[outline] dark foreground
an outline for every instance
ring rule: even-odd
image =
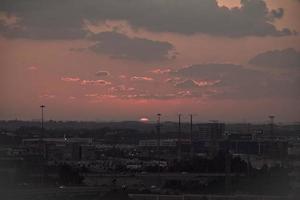
[[[149,194],[128,194],[127,190],[117,189],[113,189],[109,191],[105,191],[104,189],[97,187],[68,187],[64,188],[50,188],[14,189],[0,190],[0,195],[2,200],[131,200],[129,199],[136,200],[190,200],[244,200],[295,200],[299,198],[290,195],[286,196],[276,196],[254,195],[243,195],[243,194],[225,195],[196,194],[167,195]]]

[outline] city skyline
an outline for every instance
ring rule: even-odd
[[[300,73],[300,30],[299,15],[300,2],[296,0],[281,1],[277,0],[236,1],[222,0],[206,0],[202,1],[188,0],[183,2],[178,0],[131,1],[75,1],[42,1],[29,0],[25,2],[6,0],[0,2],[0,70],[1,88],[0,119],[6,120],[13,119],[29,120],[40,119],[40,105],[45,105],[45,120],[123,121],[147,118],[151,121],[155,121],[157,113],[162,113],[162,120],[176,121],[178,113],[184,113],[187,122],[189,113],[197,114],[195,120],[206,121],[213,119],[227,121],[268,122],[268,115],[276,115],[275,122],[293,122],[300,121],[299,93]]]

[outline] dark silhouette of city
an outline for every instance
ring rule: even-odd
[[[163,116],[159,113],[157,122],[137,122],[131,121],[107,123],[93,122],[74,122],[43,121],[39,122],[19,121],[1,121],[1,190],[5,199],[143,199],[175,199],[179,198],[190,199],[289,199],[296,198],[299,192],[295,189],[298,182],[298,170],[295,164],[299,158],[298,150],[299,124],[276,125],[273,120],[266,124],[234,123],[226,124],[215,120],[205,123],[193,122],[191,115],[185,122],[181,114],[178,122],[162,122]]]

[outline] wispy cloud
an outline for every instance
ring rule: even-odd
[[[117,85],[119,86],[114,86],[108,89],[111,90],[109,91],[116,92],[130,91],[134,91],[136,89],[132,87],[127,87],[124,85]]]
[[[134,81],[153,81],[154,79],[150,77],[140,76],[135,76],[131,77],[131,80]]]
[[[149,71],[155,74],[165,74],[171,72],[171,69],[156,69],[151,71]]]
[[[90,94],[85,94],[86,97],[95,97],[99,95],[96,93],[92,93]]]
[[[189,89],[198,88],[204,86],[205,86],[205,85],[199,82],[189,79],[187,80],[185,80],[181,82],[175,84],[175,87],[180,88],[184,88]]]
[[[101,85],[105,86],[106,85],[111,85],[111,82],[103,80],[82,80],[81,83],[81,85]]]
[[[80,80],[80,78],[76,77],[62,77],[61,80],[67,82],[79,82]]]
[[[114,99],[119,97],[117,95],[109,94],[88,94],[84,96],[90,97],[89,98],[89,103],[101,103],[105,100],[110,99]]]
[[[56,95],[52,94],[43,94],[39,96],[41,98],[52,99],[56,97]]]

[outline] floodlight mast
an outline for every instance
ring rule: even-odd
[[[157,115],[157,135],[158,137],[157,142],[157,146],[158,162],[158,184],[160,187],[160,132],[161,120],[160,122],[161,118],[161,114],[159,112]]]
[[[43,132],[44,129],[44,108],[47,106],[44,105],[42,105],[40,106],[41,110],[41,126]]]

